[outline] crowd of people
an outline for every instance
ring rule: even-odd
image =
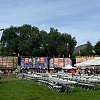
[[[89,69],[91,68],[87,68],[83,69],[79,68],[78,69],[74,69],[64,70],[65,73],[71,73],[73,77],[75,74],[79,74],[80,76],[84,74],[91,75],[96,75],[100,74],[100,68],[93,68]],[[49,70],[41,70],[43,71],[35,70],[31,69],[30,71],[30,69],[26,70],[21,70],[23,69],[19,70],[17,69],[15,70],[0,70],[0,75],[4,74],[8,74],[15,73],[15,74],[22,73],[28,73],[26,74],[31,73],[31,74],[34,73],[45,73]],[[54,70],[53,74],[55,72]],[[57,72],[57,71],[56,70],[56,72]]]
[[[78,68],[77,73],[81,75],[82,74],[95,75],[96,75],[100,74],[100,68],[94,68],[88,69],[90,68],[86,68],[84,69],[79,69]]]

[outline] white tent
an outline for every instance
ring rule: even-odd
[[[52,70],[55,68],[51,67],[49,68]]]
[[[76,68],[72,66],[70,64],[66,66],[61,69],[76,69]]]
[[[75,64],[76,67],[83,67],[96,66],[100,66],[100,57],[97,57],[97,58],[90,60],[85,61],[80,63]]]

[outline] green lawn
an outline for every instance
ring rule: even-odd
[[[31,81],[23,80],[16,80],[15,78],[11,78],[12,76],[7,77],[7,75],[0,83],[0,100],[99,100],[100,98],[100,91],[88,91],[77,89],[73,92],[71,93],[57,93],[52,90],[51,90],[46,87],[38,85],[38,84]]]

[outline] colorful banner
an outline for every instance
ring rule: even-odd
[[[68,64],[72,65],[71,59],[69,58],[51,58],[49,64],[50,62],[50,68],[62,68],[68,65]]]
[[[79,63],[89,60],[96,58],[97,57],[76,57],[76,63]]]
[[[22,68],[41,68],[39,69],[43,68],[47,68],[48,62],[48,58],[44,57],[40,57],[32,58],[34,57],[30,58],[23,58],[22,56],[21,60],[21,64]]]

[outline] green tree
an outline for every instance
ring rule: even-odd
[[[46,31],[42,30],[41,32],[40,30],[41,40],[40,49],[40,53],[41,55],[39,56],[48,56],[48,33]]]
[[[1,38],[1,51],[3,55],[13,55],[13,53],[19,54],[23,56],[45,56],[54,57],[52,56],[58,57],[60,54],[60,57],[63,57],[63,54],[66,58],[67,56],[65,55],[71,55],[69,56],[73,55],[74,48],[76,44],[76,42],[75,37],[73,37],[69,34],[65,33],[61,33],[57,31],[59,30],[52,28],[50,28],[50,32],[47,33],[47,32],[43,30],[41,32],[37,27],[33,26],[33,27],[30,25],[25,24],[25,25],[19,27],[15,27],[11,26],[11,27],[4,30]]]
[[[11,26],[11,27],[4,30],[1,38],[1,49],[2,55],[13,55],[14,52],[17,51],[18,45],[18,40],[17,42],[18,38],[18,35],[16,34],[18,31],[16,27]]]
[[[38,28],[37,27],[33,27],[30,25],[26,25],[28,24],[24,25],[20,27],[18,27],[19,33],[19,38],[20,40],[19,41],[18,48],[20,55],[28,56],[35,55],[33,51],[35,49],[37,49],[37,52],[40,46],[41,41],[40,43],[41,39],[41,37],[39,36],[41,36]]]
[[[93,47],[91,43],[92,42],[87,41],[87,42],[86,46],[82,49],[80,50],[81,54],[81,56],[89,56],[93,55],[93,51],[92,53],[93,49]]]
[[[94,49],[95,49],[95,53],[100,56],[100,41],[98,41],[95,46]]]

